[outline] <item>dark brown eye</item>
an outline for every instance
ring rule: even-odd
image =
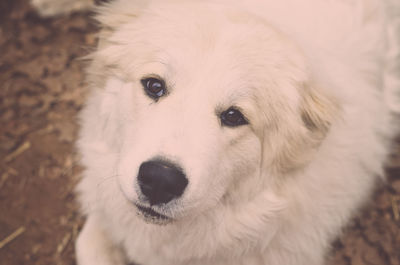
[[[142,86],[143,84],[144,89],[148,96],[154,99],[157,99],[161,97],[166,94],[165,82],[156,78],[151,78],[145,78],[141,80]]]
[[[247,120],[240,111],[233,107],[230,107],[229,109],[221,113],[220,116],[221,121],[222,125],[230,127],[235,127],[243,125],[248,124],[248,122]]]

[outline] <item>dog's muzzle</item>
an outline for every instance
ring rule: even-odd
[[[138,174],[138,181],[140,189],[145,198],[150,204],[151,206],[156,205],[165,204],[174,199],[181,197],[188,183],[188,181],[182,169],[181,169],[176,165],[167,161],[157,160],[151,160],[141,164]]]

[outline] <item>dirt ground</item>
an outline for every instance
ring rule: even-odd
[[[0,265],[38,264],[42,265],[51,264],[70,265],[75,264],[73,247],[75,239],[83,221],[78,212],[74,197],[73,188],[77,182],[82,169],[77,164],[77,156],[73,146],[77,131],[76,116],[82,105],[86,92],[82,71],[85,63],[77,59],[89,52],[96,42],[96,28],[91,22],[87,13],[51,19],[40,19],[29,6],[26,0],[0,0]],[[387,168],[387,183],[380,184],[370,204],[354,220],[335,243],[328,265],[400,265],[400,140],[393,147],[393,156]]]

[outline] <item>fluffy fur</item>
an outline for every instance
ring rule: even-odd
[[[77,241],[78,265],[116,265],[133,262],[143,265],[323,265],[330,244],[355,211],[366,201],[382,171],[390,140],[395,132],[390,112],[399,107],[400,76],[400,6],[397,0],[307,0],[185,1],[173,0],[147,1],[117,0],[98,8],[98,19],[102,26],[98,50],[93,53],[87,77],[93,89],[81,116],[82,127],[78,144],[86,170],[78,189],[83,210],[88,219]],[[189,184],[182,197],[162,206],[153,206],[153,210],[170,217],[173,221],[165,223],[147,219],[138,214],[134,203],[150,206],[141,200],[136,174],[141,163],[158,156],[165,157],[181,166],[187,174]],[[145,95],[140,79],[148,75],[161,77],[166,81],[168,94],[156,101]],[[248,125],[231,128],[221,125],[219,114],[231,106],[239,108],[249,121]]]

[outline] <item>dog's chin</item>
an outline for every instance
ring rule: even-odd
[[[140,204],[135,204],[137,211],[138,216],[143,219],[146,223],[149,223],[159,225],[165,225],[173,222],[173,219],[156,211],[149,207],[138,205]]]

